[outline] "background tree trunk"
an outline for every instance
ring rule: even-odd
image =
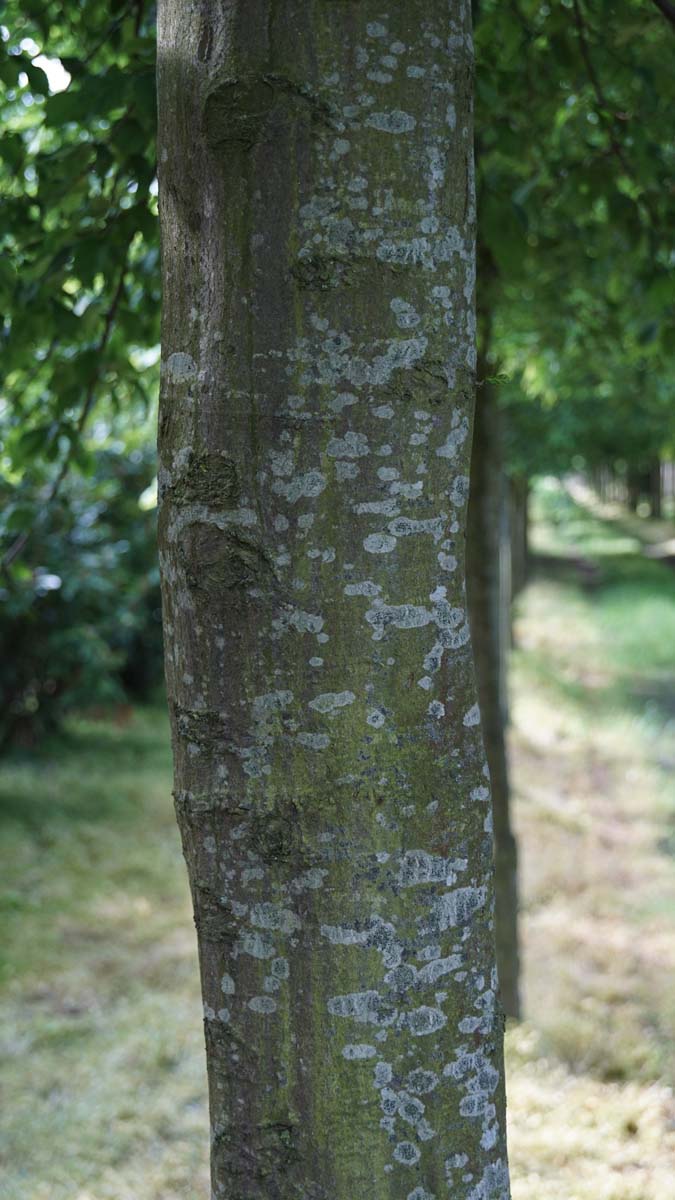
[[[441,1200],[507,1200],[502,1072],[502,1024],[496,999],[489,801],[465,607],[463,554],[474,377],[474,225],[469,8],[463,0],[408,0],[387,6],[318,0],[229,0],[191,5],[161,0],[159,27],[159,145],[164,291],[160,458],[160,541],[169,700],[173,731],[176,806],[192,890],[200,953],[212,1127],[212,1195],[237,1200]]]
[[[653,518],[660,518],[662,515],[662,476],[661,461],[657,458],[652,462],[650,470],[650,488],[649,492],[650,500],[650,513]]]
[[[511,602],[519,595],[527,583],[529,564],[528,534],[529,530],[529,486],[527,478],[521,475],[514,475],[509,478],[509,525],[511,550],[510,554],[511,566]]]
[[[510,639],[511,584],[509,574],[508,483],[504,470],[500,413],[488,379],[489,367],[481,354],[479,361],[479,379],[484,381],[478,390],[472,452],[467,547],[467,587],[482,726],[490,774],[494,820],[497,952],[501,1000],[507,1016],[520,1017],[519,988],[517,850],[510,819],[510,789],[505,731],[508,718],[507,676],[507,655]]]

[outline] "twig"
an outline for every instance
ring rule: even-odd
[[[671,0],[651,0],[661,12],[665,19],[671,23],[675,28],[675,5],[669,2]]]
[[[612,109],[605,95],[594,66],[587,37],[587,29],[582,12],[580,0],[572,0],[580,50],[587,74],[595,95],[600,113],[609,134],[609,149],[620,163],[625,173],[640,189],[642,194],[639,198],[632,198],[639,212],[641,201],[654,233],[658,224],[647,195],[625,154],[623,148],[615,134],[617,125],[623,117]],[[653,0],[658,4],[660,0]]]

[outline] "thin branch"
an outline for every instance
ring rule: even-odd
[[[652,0],[652,1],[660,11],[667,21],[671,23],[675,28],[675,5],[669,2],[671,0]]]
[[[572,0],[578,39],[581,54],[589,81],[595,94],[600,114],[607,128],[609,136],[609,145],[610,151],[620,163],[626,175],[641,188],[640,181],[627,158],[615,132],[624,118],[624,114],[617,114],[607,100],[594,66],[587,36],[587,28],[582,12],[580,0]],[[648,217],[653,232],[658,225],[647,196],[643,190],[641,197],[633,200],[639,212],[641,202]]]
[[[573,0],[573,6],[575,17],[575,21],[581,54],[585,64],[588,77],[595,93],[598,105],[609,112],[610,110],[594,68],[586,35],[586,28],[580,5],[579,0]]]
[[[115,292],[105,315],[103,329],[96,347],[98,358],[98,365],[89,382],[76,428],[76,435],[72,437],[60,468],[40,510],[41,516],[49,509],[58,495],[71,463],[75,447],[83,432],[92,408],[100,376],[103,354],[111,335],[117,310],[123,294],[129,248],[127,247]],[[35,526],[35,523],[18,535],[0,560],[0,568],[5,573],[24,549]]]

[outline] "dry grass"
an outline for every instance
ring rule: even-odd
[[[675,638],[675,577],[666,565],[641,560],[638,544],[626,547],[623,532],[574,510],[559,492],[540,496],[535,544],[548,556],[519,605],[512,686],[512,754],[516,824],[520,845],[526,1024],[508,1033],[509,1121],[514,1200],[666,1200],[675,1180],[675,1110],[671,1091],[675,1070],[675,870],[673,854],[675,727]],[[650,625],[657,608],[659,623],[636,650],[635,631]]]
[[[561,494],[552,490],[540,496],[536,546],[550,556],[521,601],[514,658],[512,751],[522,872],[525,1024],[508,1031],[509,1112],[514,1200],[668,1200],[675,1176],[675,1124],[671,1091],[675,1029],[675,802],[672,781],[675,734],[675,577],[664,564],[641,558],[636,540],[572,508]],[[166,725],[162,713],[145,711],[125,729],[99,722],[74,724],[65,743],[45,748],[36,763],[7,762],[0,772],[0,814],[3,836],[2,1097],[0,1159],[2,1200],[190,1200],[208,1195],[205,1092],[196,962],[186,883],[171,806]]]

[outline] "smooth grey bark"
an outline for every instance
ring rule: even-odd
[[[474,207],[471,121],[472,55],[469,8],[465,0],[411,0],[382,6],[348,0],[161,0],[159,12],[159,154],[164,300],[160,426],[160,543],[168,692],[173,734],[176,806],[191,885],[200,954],[212,1131],[212,1197],[245,1200],[507,1200],[501,1015],[496,998],[490,798],[476,700],[464,587],[464,541],[474,378]]]
[[[494,825],[497,959],[501,1000],[507,1017],[520,1018],[519,975],[517,848],[511,825],[511,796],[506,739],[508,715],[507,680],[507,655],[510,642],[510,542],[508,512],[508,482],[504,469],[501,417],[489,379],[489,366],[481,355],[478,377],[483,380],[477,394],[472,453],[467,546],[467,588],[482,727],[490,773]]]

